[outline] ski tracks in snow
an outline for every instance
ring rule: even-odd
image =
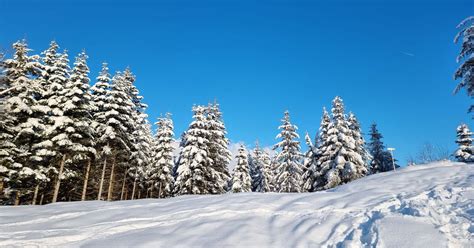
[[[474,189],[472,180],[470,186],[458,187],[444,187],[438,186],[427,192],[409,197],[406,193],[399,194],[389,201],[384,202],[362,213],[351,216],[345,216],[344,220],[335,227],[335,231],[323,245],[329,247],[400,247],[405,235],[413,235],[402,230],[417,225],[426,225],[422,232],[435,232],[442,233],[433,244],[437,247],[442,247],[446,245],[450,247],[472,247],[474,240]],[[385,225],[397,225],[395,230],[381,234],[379,229],[384,229]],[[425,247],[430,240],[422,240]],[[393,240],[393,243],[383,241],[388,239]],[[411,242],[410,247],[416,247],[415,243]],[[393,237],[379,237],[382,235],[390,235]],[[388,222],[384,219],[397,220]],[[399,236],[394,239],[397,232]],[[432,240],[433,235],[429,235]]]

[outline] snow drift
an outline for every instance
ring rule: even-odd
[[[432,164],[401,169],[397,171],[373,175],[327,191],[301,194],[255,193],[230,194],[213,196],[184,196],[168,199],[156,199],[114,202],[103,202],[99,201],[60,203],[43,206],[0,207],[0,246],[77,246],[190,247],[254,246],[261,247],[362,247],[468,247],[473,246],[474,220],[474,165],[448,162],[439,162]]]

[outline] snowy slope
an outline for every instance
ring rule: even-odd
[[[163,200],[139,200],[107,203],[97,201],[78,203],[60,203],[44,206],[0,207],[0,246],[76,246],[191,247],[253,246],[262,247],[315,247],[322,246],[359,247],[363,246],[394,247],[474,247],[474,165],[446,162],[402,169],[398,171],[370,176],[329,191],[303,194],[250,193],[215,196],[186,196]]]

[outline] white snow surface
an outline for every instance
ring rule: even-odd
[[[474,165],[446,161],[400,169],[396,171],[369,176],[331,190],[313,193],[247,193],[199,196],[183,196],[166,199],[152,199],[112,202],[97,201],[58,203],[42,206],[0,207],[0,247],[50,246],[71,247],[357,247],[474,247]]]

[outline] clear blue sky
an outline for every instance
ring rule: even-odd
[[[467,16],[474,14],[474,1],[447,0],[381,1],[245,1],[141,1],[83,1],[12,1],[0,0],[0,47],[6,50],[15,40],[26,38],[36,53],[45,49],[53,38],[74,57],[83,47],[90,56],[91,77],[96,77],[101,61],[108,61],[113,72],[130,66],[137,76],[137,84],[150,107],[148,112],[152,120],[168,111],[173,113],[177,135],[186,128],[192,118],[191,108],[193,104],[206,104],[216,98],[221,105],[230,140],[251,143],[258,138],[263,145],[272,145],[284,110],[288,109],[302,136],[307,129],[313,136],[318,128],[323,106],[330,107],[331,100],[337,95],[343,97],[347,108],[358,116],[366,133],[371,122],[377,122],[387,145],[397,148],[396,157],[403,162],[425,142],[442,145],[454,151],[455,128],[461,122],[473,123],[466,111],[470,102],[464,91],[453,97],[452,92],[456,84],[451,77],[457,66],[455,58],[460,46],[453,44],[456,25]]]

